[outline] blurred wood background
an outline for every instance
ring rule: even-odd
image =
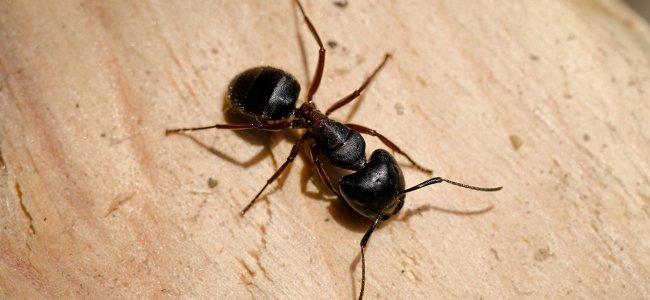
[[[647,20],[650,20],[650,1],[642,0],[625,0],[626,3],[637,13],[643,17]]]
[[[360,273],[358,244],[368,224],[327,193],[304,152],[278,184],[274,185],[243,219],[237,214],[286,156],[296,133],[263,134],[207,131],[181,136],[163,136],[164,128],[212,124],[226,121],[223,100],[228,82],[240,71],[256,65],[274,65],[291,72],[304,83],[316,64],[316,46],[290,1],[3,1],[0,13],[0,298],[352,298],[358,294]],[[441,185],[409,194],[402,214],[375,231],[367,252],[367,298],[650,298],[650,32],[648,24],[619,0],[519,1],[373,1],[305,1],[305,8],[328,45],[326,72],[316,101],[322,109],[357,87],[388,50],[395,54],[360,102],[332,116],[373,127],[388,136],[436,174],[475,185],[504,185],[499,193],[482,193]],[[400,158],[408,186],[427,178]],[[307,56],[306,65],[301,57],[297,28],[301,33]],[[482,214],[463,215],[452,212],[490,209]],[[369,151],[384,146],[368,137]]]

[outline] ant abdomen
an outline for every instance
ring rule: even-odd
[[[403,205],[405,194],[400,193],[405,189],[405,181],[401,169],[391,154],[384,149],[378,149],[371,154],[370,159],[363,168],[351,174],[342,177],[339,182],[339,187],[341,194],[346,202],[356,211],[362,215],[371,219],[376,218],[381,211],[387,216],[396,214]]]
[[[334,166],[345,169],[354,170],[358,170],[364,167],[366,162],[365,149],[365,141],[359,133],[336,121],[327,120],[318,130],[315,134],[316,143]]]
[[[292,115],[295,110],[295,106],[300,90],[300,85],[292,75],[280,69],[266,66],[249,69],[241,73],[232,80],[229,86],[228,98],[234,108],[244,114],[262,119],[273,120],[278,120],[286,118]]]

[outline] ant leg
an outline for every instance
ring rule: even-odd
[[[315,28],[306,14],[302,5],[299,0],[295,0],[298,6],[311,33],[319,46],[319,55],[317,67],[311,84],[306,98],[307,102],[311,102],[314,95],[318,89],[322,78],[325,60],[326,51],[320,38]]]
[[[362,277],[360,294],[358,300],[362,300],[364,294],[365,282],[365,261],[364,250],[370,237],[374,230],[378,225],[381,220],[385,217],[382,211],[373,221],[373,222],[363,237],[360,244],[361,251],[362,265]]]
[[[325,182],[327,186],[330,190],[332,192],[340,198],[338,199],[342,199],[342,198],[340,194],[337,190],[335,190],[330,180],[330,179],[325,172],[323,168],[323,163],[320,159],[320,152],[318,148],[317,149],[317,144],[312,144],[311,149],[311,153],[312,159],[318,170],[320,178]]]
[[[374,130],[360,125],[349,123],[345,125],[352,129],[361,133],[368,134],[374,136],[378,138],[387,146],[398,153],[404,156],[408,160],[418,169],[423,172],[431,174],[432,170],[424,167],[415,162],[409,155],[404,152],[396,145],[390,140]]]
[[[384,58],[380,65],[373,71],[369,77],[367,77],[360,87],[347,96],[339,100],[329,107],[325,113],[326,116],[328,116],[335,111],[340,108],[349,103],[358,97],[365,89],[384,66],[388,59],[392,57],[391,53],[386,53]]]
[[[229,124],[217,124],[209,126],[201,127],[188,128],[166,129],[165,132],[166,135],[182,132],[189,131],[195,131],[215,128],[216,129],[243,130],[252,129],[268,130],[267,131],[281,130],[289,128],[294,128],[298,127],[298,123],[295,121],[284,121],[276,123],[272,123],[257,121],[253,123]]]
[[[301,144],[309,138],[309,134],[303,134],[293,145],[290,153],[286,160],[271,177],[270,177],[262,188],[248,204],[241,212],[242,216],[248,211],[259,197],[269,184],[276,180],[288,166],[297,156],[299,152]]]

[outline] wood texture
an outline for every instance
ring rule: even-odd
[[[246,68],[258,65],[276,65],[296,75],[304,83],[307,76],[295,28],[302,32],[310,73],[314,69],[316,46],[289,1],[2,1],[0,8],[0,298],[138,298],[142,297],[231,298],[355,298],[359,288],[359,241],[369,223],[356,217],[324,190],[304,152],[287,173],[243,219],[236,215],[289,152],[295,133],[264,134],[208,131],[184,136],[163,136],[164,128],[224,122],[223,98],[229,80]],[[401,216],[384,224],[373,236],[368,251],[367,298],[650,298],[650,103],[650,31],[648,25],[620,2],[607,0],[532,1],[421,1],[351,1],[344,9],[328,1],[305,1],[305,7],[325,41],[336,41],[336,48],[329,47],[325,75],[316,101],[322,109],[357,87],[388,50],[395,54],[359,104],[336,113],[333,118],[364,124],[384,133],[437,175],[477,185],[504,185],[502,192],[489,194],[440,185],[410,194]],[[402,160],[408,186],[426,178]],[[484,214],[462,215],[446,212],[479,210],[495,206]],[[384,146],[368,137],[369,150]]]

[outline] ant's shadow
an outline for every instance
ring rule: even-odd
[[[361,216],[342,199],[338,199],[338,196],[332,193],[318,173],[316,166],[313,162],[310,155],[303,151],[299,154],[306,165],[302,170],[300,178],[300,185],[301,193],[309,198],[321,201],[325,201],[329,203],[328,210],[333,220],[347,229],[357,232],[365,232],[373,221]],[[338,185],[337,183],[339,178],[352,172],[333,167],[331,164],[324,164],[324,169],[336,189]],[[316,188],[316,191],[309,191],[309,185],[310,180]],[[324,161],[328,159],[323,157]]]
[[[271,158],[275,168],[279,167],[276,159],[271,150],[278,144],[278,140],[274,139],[273,133],[267,131],[257,130],[230,130],[237,136],[250,145],[255,146],[262,146],[262,149],[250,158],[242,161],[239,157],[235,157],[213,147],[191,134],[184,132],[178,132],[173,134],[188,138],[196,144],[205,149],[214,155],[230,163],[246,168],[254,165],[269,157]],[[226,123],[252,123],[255,119],[240,113],[231,107],[226,95],[223,96],[223,104],[222,109]]]

